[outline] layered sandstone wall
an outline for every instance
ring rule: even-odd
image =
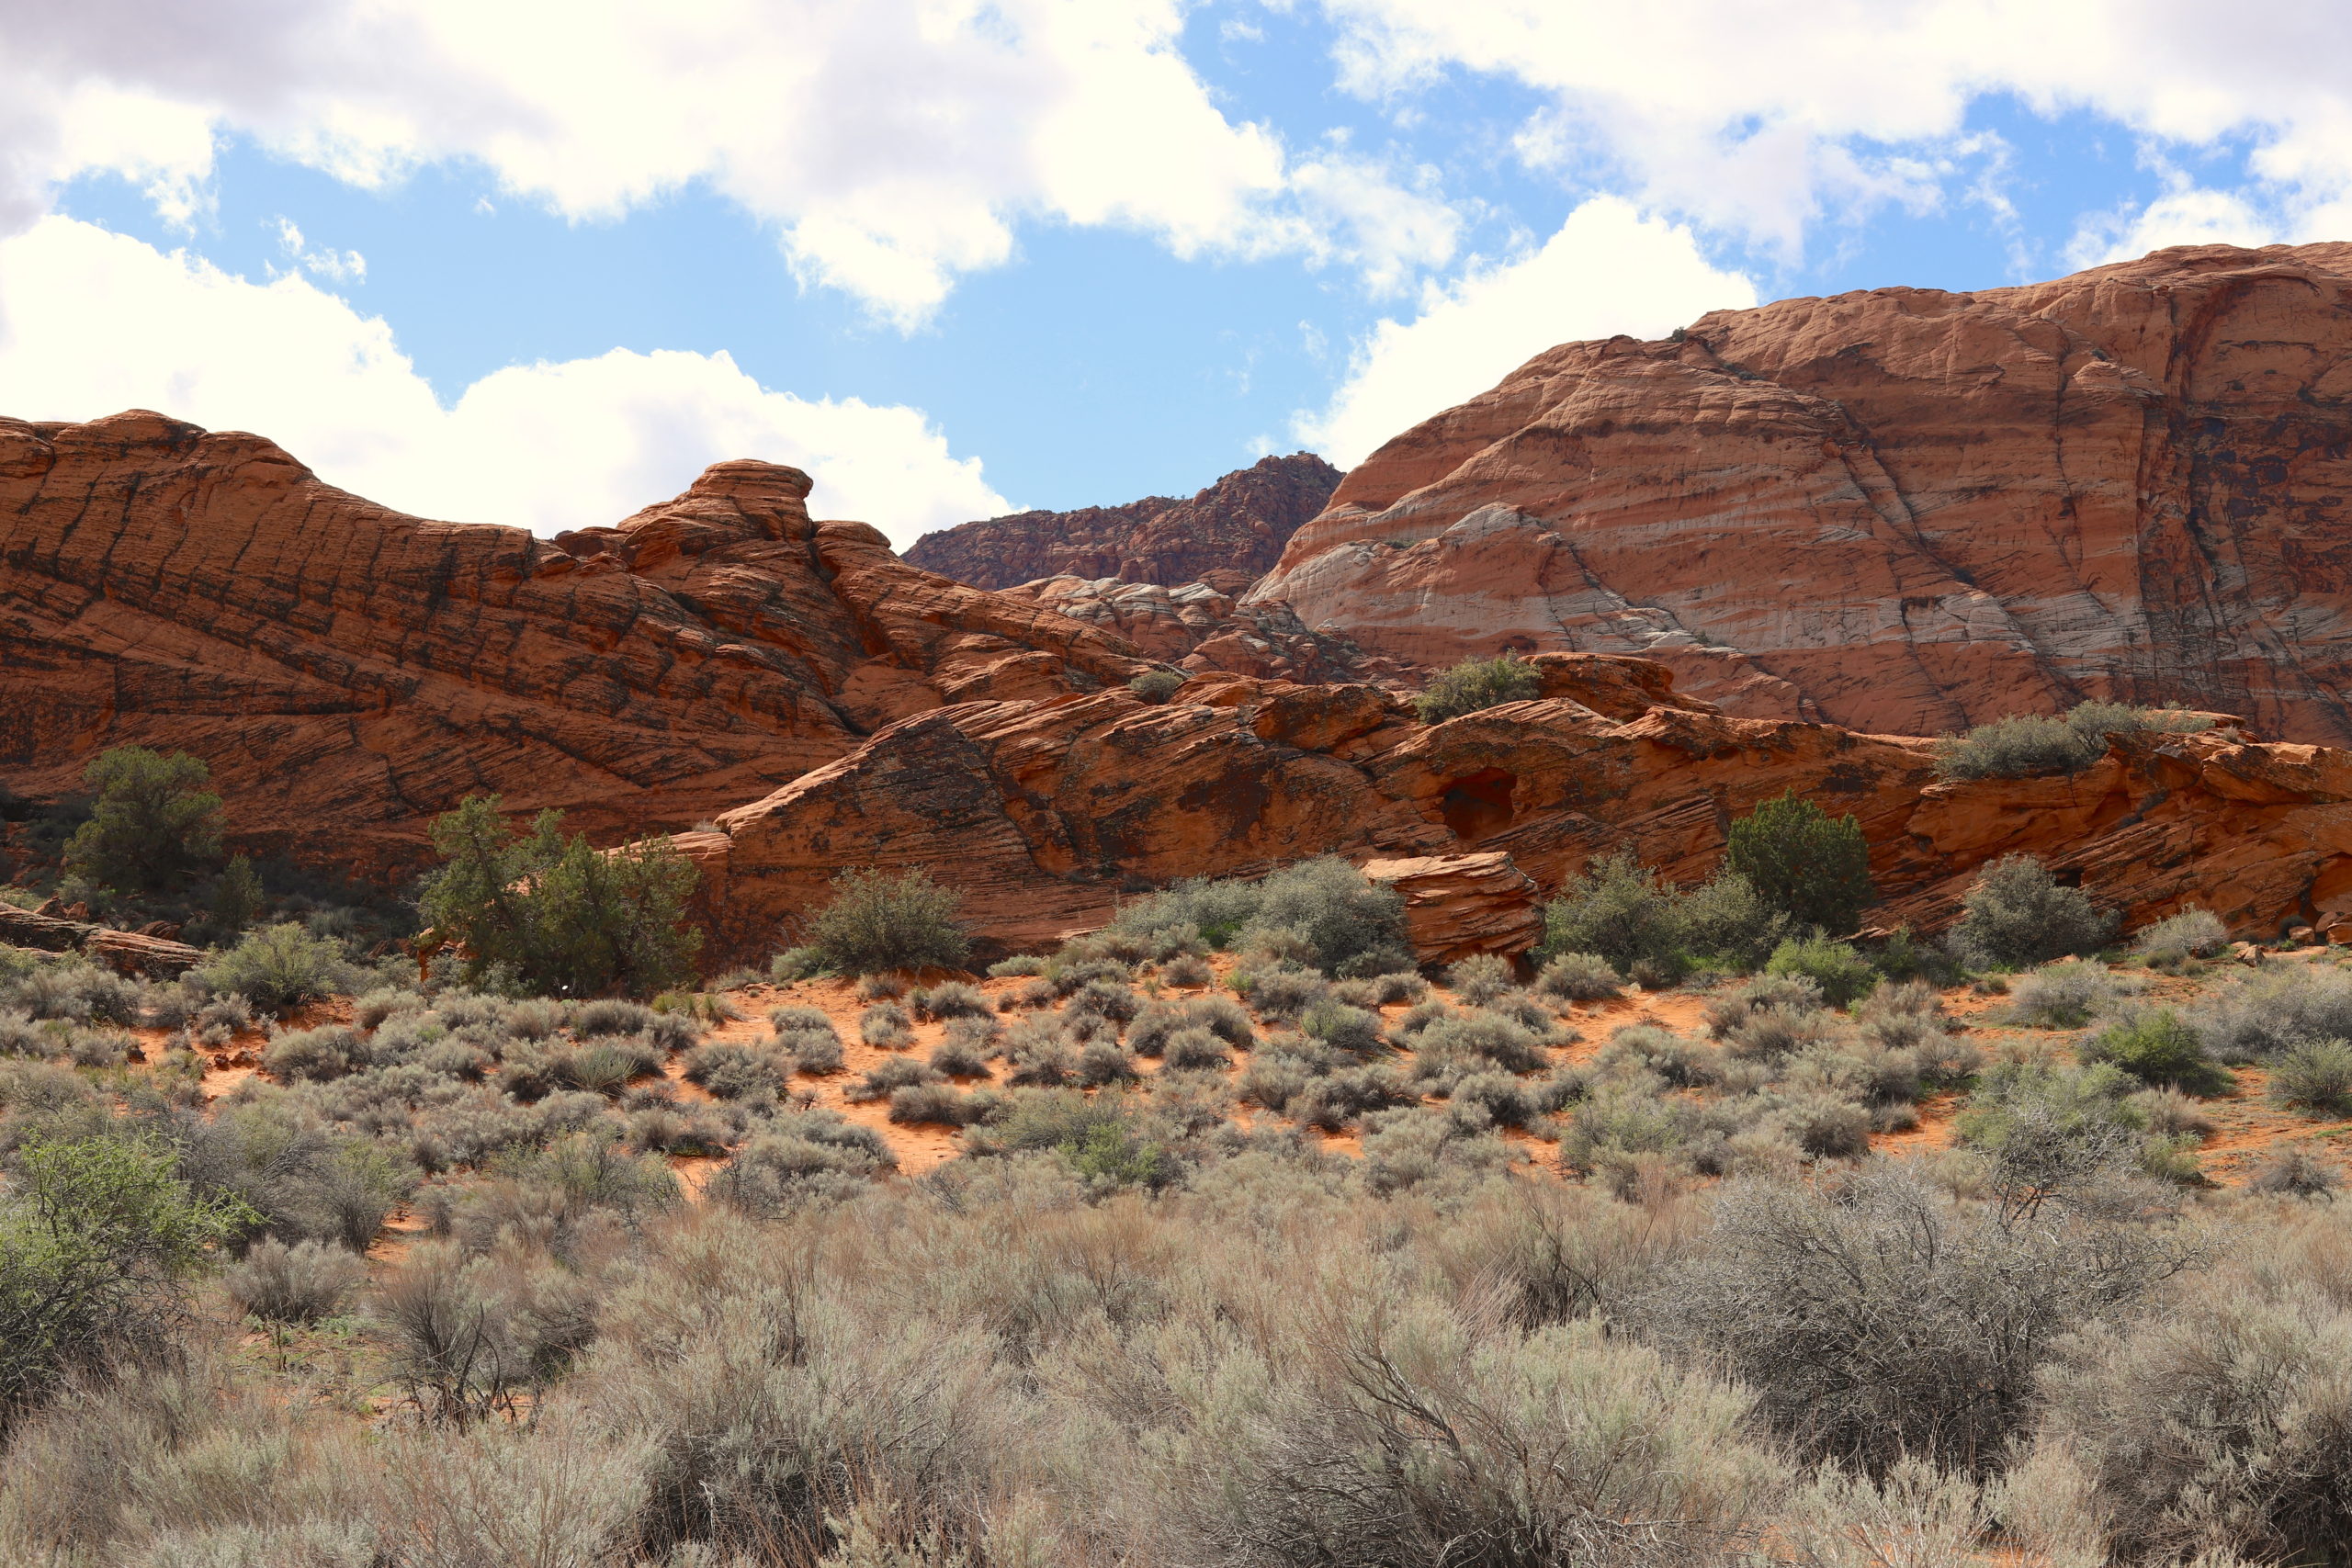
[[[907,551],[908,563],[976,587],[999,590],[1058,576],[1175,587],[1204,581],[1220,592],[1238,592],[1272,567],[1296,528],[1321,511],[1342,476],[1314,453],[1266,457],[1250,468],[1230,472],[1186,501],[1156,496],[1123,505],[1057,513],[1035,511],[963,525],[925,536]]]
[[[554,806],[605,840],[686,825],[774,790],[907,715],[958,701],[1051,697],[1121,682],[1146,666],[1115,639],[1031,604],[1004,600],[907,568],[865,524],[812,522],[801,472],[752,461],[714,466],[684,494],[611,527],[542,541],[517,528],[417,520],[332,488],[268,440],[135,412],[80,425],[0,420],[0,777],[28,797],[70,794],[95,751],[125,743],[189,750],[210,762],[238,840],[368,871],[414,863],[430,818],[471,791],[497,791],[517,810]]]
[[[2036,287],[1963,293],[1891,288],[1709,314],[1669,341],[1571,343],[1539,355],[1491,390],[1398,436],[1353,470],[1253,593],[1369,650],[1430,667],[1511,648],[1633,652],[1671,663],[1687,688],[1745,716],[1821,718],[1860,729],[1927,735],[2094,696],[2238,711],[2268,733],[2338,745],[2352,735],[2352,245],[2180,248]]]

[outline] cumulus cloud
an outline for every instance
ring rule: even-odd
[[[933,528],[1012,510],[984,480],[978,459],[956,457],[920,410],[845,400],[809,400],[763,388],[724,354],[611,352],[594,358],[505,368],[481,379],[444,409],[380,320],[365,317],[294,270],[258,285],[88,224],[53,216],[0,244],[0,410],[20,417],[83,419],[144,406],[214,428],[243,428],[270,435],[330,482],[423,516],[520,525],[540,532],[608,523],[679,491],[709,462],[743,456],[792,464],[811,472],[816,514],[869,520],[902,546]]]
[[[1637,6],[1590,0],[1323,0],[1340,29],[1343,83],[1367,96],[1398,96],[1456,69],[1517,80],[1548,100],[1520,130],[1518,152],[1532,165],[1587,175],[1599,165],[1643,205],[1788,252],[1799,249],[1810,224],[1893,201],[1917,209],[1947,200],[1971,103],[1988,94],[2012,93],[2042,113],[2086,108],[2151,138],[2199,146],[2235,135],[2254,143],[2248,163],[2266,189],[2252,205],[2277,209],[2273,237],[2318,238],[2343,222],[2352,195],[2352,39],[2330,0],[2263,0],[2221,7],[2192,0],[2083,0],[2054,7],[2037,0],[1815,0],[1802,6],[1724,6],[1717,0],[1657,0]],[[2150,208],[2148,233],[2246,232],[2245,226],[2176,194]]]
[[[1346,381],[1325,412],[1300,419],[1294,432],[1340,465],[1351,468],[1385,441],[1443,409],[1487,389],[1531,356],[1559,343],[1623,333],[1655,338],[1712,309],[1747,307],[1758,302],[1751,280],[1711,266],[1686,229],[1644,215],[1621,198],[1599,197],[1582,204],[1543,248],[1515,261],[1473,270],[1450,287],[1425,288],[1418,315],[1409,323],[1385,319],[1356,349]]]
[[[1292,159],[1269,128],[1228,119],[1180,51],[1182,0],[707,0],[661,6],[596,0],[555,8],[537,0],[93,0],[63,7],[0,0],[0,233],[40,216],[58,182],[90,170],[114,170],[141,182],[168,212],[200,206],[216,136],[232,130],[354,183],[381,183],[429,160],[478,160],[511,191],[575,218],[611,217],[691,182],[705,182],[771,224],[801,281],[846,289],[902,327],[923,321],[964,273],[1007,260],[1022,218],[1125,226],[1156,235],[1181,255],[1285,248],[1367,264],[1383,281],[1401,264],[1441,264],[1452,254],[1452,231],[1419,209],[1402,253],[1380,220],[1414,197],[1357,188],[1382,177],[1373,164]]]

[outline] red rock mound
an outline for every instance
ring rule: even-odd
[[[2297,740],[2352,743],[2352,245],[2178,248],[2040,286],[1965,294],[1896,288],[1707,315],[1670,341],[1574,343],[1542,353],[1492,390],[1397,437],[1353,471],[1251,597],[1287,601],[1306,624],[1378,653],[1435,666],[1510,648],[1633,652],[1671,663],[1687,688],[1745,716],[1822,718],[1865,730],[1936,734],[2016,711],[2050,711],[2088,695],[2229,710]]]
[[[240,839],[365,871],[413,863],[431,817],[470,791],[498,790],[514,808],[559,807],[606,840],[684,826],[776,789],[903,716],[956,701],[1055,698],[1121,682],[1144,666],[1116,639],[1028,604],[1001,599],[905,567],[866,525],[810,521],[805,474],[754,461],[716,465],[684,494],[611,527],[542,541],[519,529],[416,520],[327,486],[267,440],[135,412],[81,425],[0,421],[0,767],[17,792],[39,798],[72,791],[89,755],[118,743],[183,749],[209,761]]]
[[[1338,853],[1408,881],[1412,923],[1425,959],[1526,947],[1535,902],[1596,857],[1622,849],[1688,885],[1716,868],[1730,819],[1787,788],[1860,818],[1886,904],[1874,918],[1935,932],[1958,914],[1957,897],[1987,861],[2018,851],[2035,852],[2136,926],[2193,902],[2214,909],[2245,935],[2275,935],[2279,920],[2352,909],[2352,754],[2312,746],[2250,743],[2233,731],[2115,737],[2107,758],[2075,779],[1939,783],[1928,740],[1868,735],[1806,721],[1736,717],[1677,694],[1662,665],[1620,657],[1544,655],[1544,695],[1424,728],[1393,694],[1364,685],[1305,687],[1234,676],[1202,676],[1157,707],[1118,691],[1042,702],[978,703],[918,715],[684,842],[707,873],[707,905],[723,946],[755,954],[788,940],[842,865],[921,866],[963,889],[978,933],[999,947],[1036,947],[1104,921],[1120,898],[1188,876],[1250,875],[1309,855]]]
[[[1187,501],[1155,496],[1126,504],[1059,513],[1035,511],[963,525],[926,536],[907,551],[908,563],[976,587],[1000,590],[1057,575],[1174,587],[1200,581],[1225,593],[1238,592],[1275,564],[1295,530],[1323,509],[1341,473],[1313,453],[1263,458],[1253,467],[1227,474]]]

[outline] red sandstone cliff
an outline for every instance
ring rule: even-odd
[[[1368,651],[1435,666],[1507,648],[1634,652],[1668,661],[1687,688],[1742,715],[1818,717],[1869,730],[1927,735],[2094,696],[2228,709],[2291,739],[2352,743],[2352,245],[2177,248],[2040,286],[1964,294],[1896,288],[1707,315],[1672,341],[1573,343],[1540,354],[1493,389],[1396,437],[1353,471],[1250,597],[1286,601],[1309,626],[1351,638]]]
[[[811,521],[805,474],[756,461],[716,465],[682,495],[619,524],[545,542],[515,528],[419,521],[332,488],[267,440],[135,412],[79,425],[0,420],[0,776],[28,796],[70,793],[93,752],[127,742],[188,750],[209,761],[240,839],[364,870],[413,863],[431,817],[470,791],[500,791],[513,808],[559,807],[602,839],[685,826],[782,786],[909,714],[971,699],[1053,699],[1119,682],[1145,666],[1114,638],[1033,605],[962,587],[903,565],[866,525]]]
[[[1321,511],[1341,477],[1339,470],[1311,453],[1267,457],[1250,468],[1231,472],[1186,501],[1157,496],[1123,505],[1057,513],[1035,511],[959,525],[923,536],[905,555],[910,564],[977,587],[998,590],[1058,575],[1175,587],[1200,581],[1225,593],[1237,592],[1274,565],[1295,529]]]

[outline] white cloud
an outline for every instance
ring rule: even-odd
[[[2191,146],[2245,136],[2261,193],[2238,198],[2278,210],[2280,237],[2333,238],[2352,211],[2352,38],[2334,0],[2252,0],[2228,6],[2178,0],[1806,0],[1805,4],[1728,5],[1711,0],[1323,0],[1340,28],[1342,82],[1364,96],[1396,97],[1457,68],[1519,80],[1550,100],[1521,130],[1518,150],[1530,164],[1589,177],[1597,166],[1640,204],[1791,253],[1813,224],[1894,200],[1916,209],[1948,200],[1948,181],[1984,173],[1982,152],[1966,171],[1968,106],[1986,94],[2013,93],[2041,112],[2086,108],[2146,136]],[[2169,196],[2151,209],[2150,234],[2248,232],[2236,219]]]
[[[54,216],[0,243],[0,410],[22,417],[80,419],[145,406],[213,428],[242,428],[269,435],[329,481],[396,508],[446,519],[505,523],[540,531],[609,523],[681,491],[711,461],[747,457],[793,464],[812,473],[816,514],[868,520],[902,545],[933,528],[1012,509],[984,480],[978,459],[957,458],[919,409],[807,399],[763,389],[726,355],[615,350],[596,358],[505,368],[478,381],[446,410],[399,349],[389,328],[291,271],[260,286],[91,225]]]
[[[1623,200],[1600,197],[1582,204],[1543,248],[1519,260],[1471,272],[1449,288],[1425,288],[1419,314],[1408,324],[1385,319],[1358,348],[1347,378],[1327,411],[1297,421],[1294,433],[1341,467],[1352,467],[1387,438],[1492,386],[1532,355],[1562,342],[1623,334],[1657,337],[1711,310],[1755,305],[1756,290],[1747,277],[1711,267],[1686,229],[1645,217]]]
[[[337,283],[366,281],[366,260],[357,251],[338,251],[311,247],[297,223],[282,215],[275,221],[281,253],[291,265]]]
[[[1379,276],[1452,255],[1452,233],[1408,192],[1337,191],[1329,161],[1309,157],[1295,171],[1279,137],[1262,125],[1229,121],[1179,50],[1184,0],[709,0],[655,6],[619,0],[79,0],[67,7],[0,0],[0,233],[40,216],[58,183],[85,170],[117,170],[142,182],[174,212],[199,205],[217,135],[234,130],[349,181],[378,184],[430,160],[478,159],[510,190],[578,219],[609,217],[700,180],[773,224],[799,278],[848,290],[901,327],[922,322],[965,272],[1003,263],[1023,218],[1124,226],[1156,235],[1179,254],[1285,249],[1365,262]],[[1385,241],[1379,219],[1406,207],[1414,231],[1402,247]],[[1381,176],[1362,164],[1344,172],[1355,186]]]

